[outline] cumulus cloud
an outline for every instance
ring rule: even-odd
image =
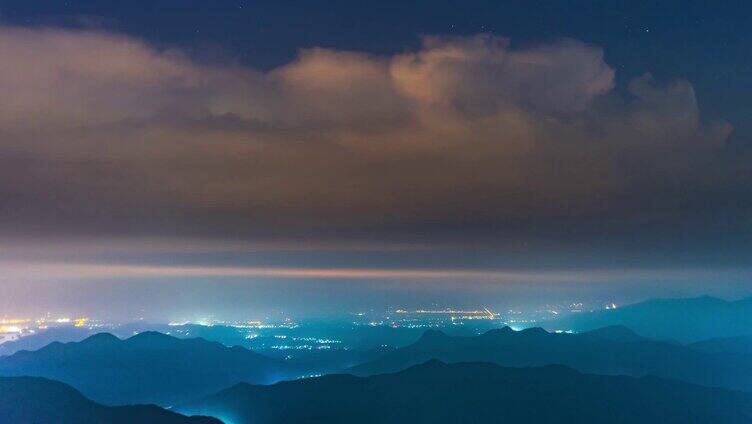
[[[292,63],[264,72],[240,66],[199,63],[179,51],[158,49],[134,38],[105,32],[0,27],[0,174],[1,216],[9,231],[24,226],[63,226],[65,231],[145,232],[159,230],[215,232],[360,229],[391,226],[484,224],[498,229],[509,223],[552,223],[597,218],[622,219],[635,207],[646,208],[645,216],[661,219],[675,215],[690,192],[721,190],[740,183],[720,156],[731,125],[702,122],[691,83],[682,80],[659,85],[648,74],[631,81],[626,96],[615,91],[615,75],[599,48],[570,39],[517,49],[506,39],[488,35],[425,38],[420,50],[387,56],[315,48],[303,51]]]
[[[428,37],[424,39],[423,50],[413,53],[398,55],[392,61],[391,74],[397,87],[403,92],[423,104],[443,106],[471,115],[492,114],[503,108],[517,107],[544,114],[574,112],[582,110],[596,97],[607,93],[613,86],[614,72],[603,60],[603,55],[600,50],[572,40],[516,51],[510,49],[508,40],[488,35],[481,35],[471,38],[456,38]]]

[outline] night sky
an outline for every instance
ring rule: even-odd
[[[633,301],[654,296],[712,294],[734,298],[752,293],[752,61],[752,6],[743,1],[587,2],[581,1],[383,2],[109,1],[4,1],[0,1],[0,278],[0,312],[31,314],[49,311],[166,319],[207,314],[239,316],[249,311],[291,311],[307,314],[353,311],[359,308],[427,303],[499,306],[573,300]]]

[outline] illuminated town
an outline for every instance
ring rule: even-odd
[[[368,334],[368,328],[389,330],[394,334],[404,334],[404,338],[398,338],[394,343],[406,343],[425,329],[440,329],[444,331],[459,331],[463,334],[478,334],[493,328],[509,326],[516,330],[542,325],[564,315],[597,309],[614,309],[618,306],[613,302],[607,301],[592,305],[586,305],[581,302],[570,302],[527,309],[507,309],[500,313],[488,306],[473,308],[441,307],[391,308],[383,311],[373,310],[349,313],[352,319],[333,322],[299,319],[289,317],[239,320],[225,320],[210,316],[193,320],[176,320],[165,324],[145,322],[141,317],[130,323],[117,323],[75,314],[56,316],[48,313],[38,318],[0,317],[0,355],[12,353],[14,341],[36,335],[53,334],[59,337],[63,331],[67,341],[76,341],[99,332],[111,332],[124,339],[143,331],[152,330],[182,338],[199,337],[216,340],[228,345],[236,344],[260,350],[299,352],[308,351],[347,350],[353,348],[361,342],[361,334]]]
[[[35,334],[40,331],[46,330],[50,328],[68,327],[93,329],[106,327],[107,326],[97,321],[92,321],[86,317],[73,318],[63,317],[54,318],[49,316],[36,319],[22,318],[0,318],[0,344],[16,340],[22,337]]]

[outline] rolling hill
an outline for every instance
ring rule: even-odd
[[[569,329],[581,332],[614,325],[623,325],[646,337],[690,343],[707,339],[748,335],[752,326],[752,298],[730,301],[706,296],[694,298],[672,299],[656,299],[612,309],[572,315],[553,322],[549,328]]]
[[[702,341],[691,344],[690,346],[696,349],[712,353],[727,353],[748,354],[752,355],[752,335],[747,335],[745,336],[740,336],[720,338],[716,338]]]
[[[465,363],[449,365],[433,360],[400,372],[362,378],[350,375],[331,375],[264,386],[240,384],[199,401],[178,408],[182,413],[211,415],[235,424],[254,423],[329,423],[338,422],[383,423],[407,422],[416,423],[470,423],[493,422],[568,423],[658,423],[742,423],[752,421],[752,395],[719,389],[714,389],[650,377],[600,376],[584,374],[562,366],[549,366],[538,368],[507,368],[485,363]]]
[[[582,334],[549,333],[539,327],[518,331],[505,327],[472,337],[452,337],[438,331],[428,331],[415,343],[387,354],[373,361],[352,368],[347,371],[362,376],[398,371],[434,358],[450,363],[465,362],[487,362],[516,367],[562,364],[584,372],[597,374],[642,376],[651,375],[715,387],[752,391],[752,355],[711,354],[680,345],[643,338],[623,327],[609,327]]]
[[[240,382],[268,384],[290,376],[292,372],[283,361],[269,358],[240,347],[229,347],[202,339],[179,339],[156,332],[145,332],[123,340],[107,333],[99,333],[80,342],[62,343],[52,343],[38,351],[20,351],[8,357],[0,358],[0,376],[35,376],[49,378],[70,384],[92,400],[109,405],[144,403],[152,403],[167,406],[204,396]]]
[[[21,423],[48,424],[121,424],[140,423],[163,424],[222,424],[219,420],[208,417],[189,417],[151,405],[137,405],[114,407],[103,406],[84,397],[80,392],[65,384],[56,381],[34,377],[0,377],[0,424],[17,424]]]

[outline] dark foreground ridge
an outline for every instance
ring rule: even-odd
[[[156,332],[144,332],[130,338],[122,340],[108,333],[94,335],[80,342],[62,343],[55,342],[37,351],[20,351],[8,357],[0,358],[0,376],[36,376],[61,381],[74,387],[94,401],[110,405],[155,403],[166,407],[205,396],[240,382],[267,384],[278,381],[288,376],[288,367],[284,362],[261,355],[241,347],[229,347],[202,339],[180,339]]]
[[[601,376],[584,374],[562,366],[549,366],[537,368],[507,368],[485,363],[444,364],[435,359],[400,372],[363,378],[350,375],[334,375],[262,386],[240,384],[200,401],[177,409],[183,413],[212,415],[236,424],[251,423],[331,422],[394,423],[526,422],[535,423],[597,423],[611,422],[626,423],[743,423],[752,421],[752,395],[720,389],[714,389],[650,377]]]
[[[148,423],[153,424],[222,424],[219,420],[208,417],[190,417],[166,410],[154,405],[136,405],[113,407],[104,406],[87,399],[79,392],[67,385],[56,381],[34,377],[0,377],[0,424],[32,423],[37,424],[99,424],[103,423],[114,424]]]

